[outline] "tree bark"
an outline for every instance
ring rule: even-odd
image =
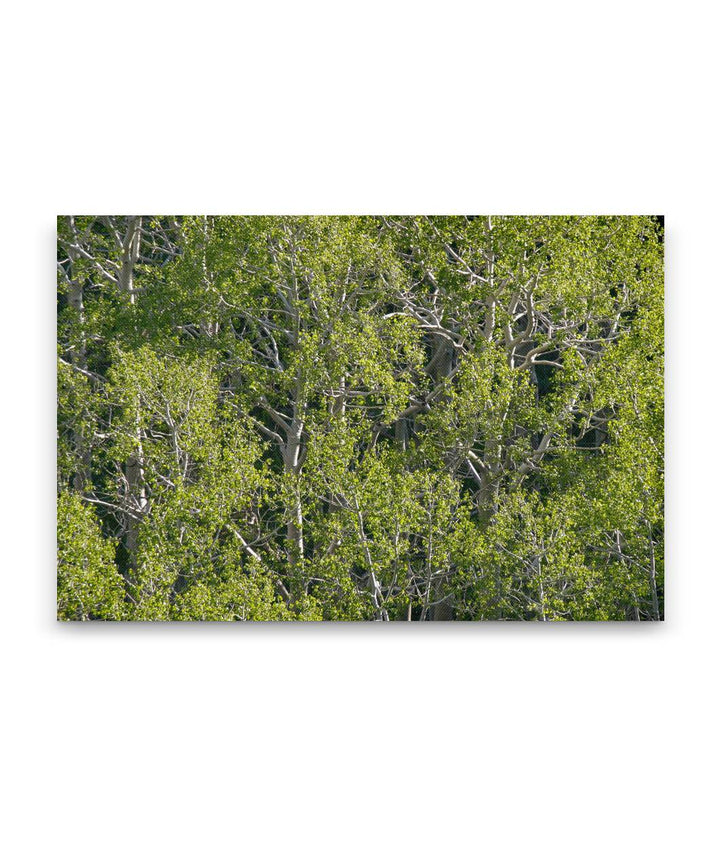
[[[122,252],[120,270],[118,277],[118,286],[121,291],[129,294],[131,304],[135,303],[136,295],[134,289],[134,267],[139,258],[141,241],[142,217],[134,216],[128,218],[124,238],[122,244]]]
[[[140,422],[139,401],[135,406],[135,450],[126,461],[125,472],[127,482],[129,510],[126,521],[126,530],[124,542],[128,557],[128,570],[130,576],[136,571],[140,523],[147,507],[147,497],[144,474],[144,460]],[[132,306],[136,305],[136,295],[134,287],[134,268],[140,254],[142,218],[137,216],[127,218],[125,234],[122,244],[118,288],[128,294]]]
[[[72,351],[71,358],[72,364],[82,371],[87,372],[87,362],[84,299],[84,287],[76,272],[75,267],[78,258],[77,239],[74,217],[68,217],[74,240],[73,244],[69,247],[68,252],[70,263],[70,270],[68,278],[68,305],[77,312],[77,339]],[[90,454],[84,437],[81,428],[75,427],[72,433],[74,451],[79,467],[72,480],[74,489],[79,492],[83,492],[90,480]]]

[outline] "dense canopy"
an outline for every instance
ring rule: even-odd
[[[663,238],[661,217],[386,216],[382,217],[70,216],[58,218],[58,617],[67,620],[657,620],[663,617]]]

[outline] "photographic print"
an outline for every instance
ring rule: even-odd
[[[664,618],[663,507],[663,216],[77,216],[58,217],[57,532],[57,617],[64,621],[658,621]]]

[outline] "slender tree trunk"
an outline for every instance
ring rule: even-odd
[[[136,451],[127,459],[125,467],[128,490],[128,499],[131,507],[127,519],[125,541],[125,546],[128,556],[128,570],[132,573],[137,569],[137,560],[139,529],[141,519],[147,507],[147,497],[145,485],[144,462],[141,434],[138,421],[136,431]]]
[[[127,516],[124,543],[128,558],[128,570],[130,577],[137,568],[137,561],[139,530],[140,523],[147,506],[147,497],[144,474],[144,460],[140,422],[139,401],[135,407],[135,450],[126,461],[125,472],[128,489],[128,500],[130,510]],[[122,246],[118,284],[120,291],[128,294],[131,305],[136,305],[136,296],[134,288],[134,268],[140,255],[142,217],[128,217]]]
[[[297,578],[297,572],[301,570],[304,562],[305,550],[303,531],[303,509],[299,481],[301,466],[302,445],[301,441],[304,425],[297,412],[297,405],[296,412],[291,424],[283,451],[283,463],[285,472],[291,482],[291,497],[286,528],[288,562],[291,570],[293,579],[292,590],[294,595],[306,593],[305,584]]]
[[[203,239],[202,268],[203,286],[208,295],[208,300],[212,302],[211,292],[213,285],[213,279],[212,275],[209,271],[207,261],[207,249],[210,237],[208,218],[205,214],[203,217]],[[220,325],[217,317],[203,320],[200,325],[201,329],[208,338],[213,338],[217,336],[219,331]]]
[[[428,582],[428,590],[421,620],[441,621],[452,620],[454,616],[454,599],[452,595],[445,592],[445,580],[440,577]],[[449,377],[453,367],[454,349],[452,344],[445,337],[435,336],[433,344],[433,353],[430,366],[432,376],[435,382],[439,384]],[[429,605],[430,600],[433,604]]]
[[[142,217],[136,216],[128,218],[125,234],[123,241],[121,263],[118,279],[118,286],[121,291],[129,294],[131,305],[137,301],[134,289],[134,267],[139,258],[141,241]]]
[[[84,292],[83,284],[76,275],[75,265],[78,258],[78,250],[72,245],[69,250],[70,268],[70,274],[68,280],[68,305],[77,312],[77,337],[71,356],[72,363],[83,372],[87,370],[86,338],[85,329]],[[90,454],[84,437],[81,428],[75,427],[72,433],[72,440],[78,468],[72,479],[74,489],[80,492],[84,491],[90,479]],[[75,234],[74,217],[69,217],[72,233]]]
[[[541,616],[541,620],[544,622],[548,621],[546,609],[546,603],[542,571],[542,559],[540,556],[536,556],[532,561],[532,566],[536,576],[538,584],[538,593]]]
[[[332,396],[331,401],[330,412],[331,416],[340,417],[344,417],[346,410],[346,379],[343,375],[340,380],[338,389]]]
[[[652,531],[652,527],[649,520],[647,522],[650,560],[649,575],[650,589],[651,593],[653,616],[653,620],[660,621],[659,601],[657,592],[656,569],[656,562],[654,545]]]
[[[371,598],[374,606],[375,620],[380,621],[389,621],[389,614],[387,610],[381,602],[382,598],[382,589],[375,573],[375,567],[369,545],[364,526],[363,515],[359,505],[357,496],[354,496],[354,503],[358,529],[358,534],[360,538],[368,570],[367,579],[367,584],[371,594]]]

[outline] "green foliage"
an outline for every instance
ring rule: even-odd
[[[198,620],[428,620],[432,619],[583,620],[660,619],[663,612],[663,260],[661,227],[651,217],[209,217],[61,217],[58,224],[58,615],[65,619]]]
[[[57,608],[58,618],[62,620],[89,620],[94,619],[117,620],[124,618],[123,584],[114,562],[114,546],[112,541],[102,537],[100,526],[93,511],[75,493],[62,493],[58,499],[57,514],[57,543],[58,553]]]

